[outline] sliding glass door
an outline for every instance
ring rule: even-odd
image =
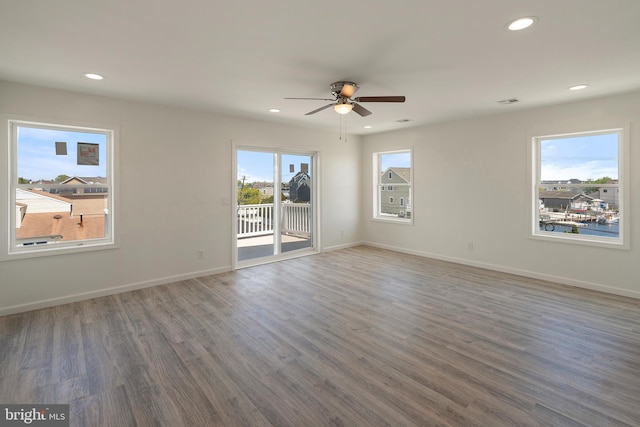
[[[237,174],[235,246],[236,252],[235,263],[238,267],[267,262],[289,256],[315,251],[314,233],[316,228],[315,207],[315,161],[313,153],[295,153],[284,151],[245,147],[235,149]]]

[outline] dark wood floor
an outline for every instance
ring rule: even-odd
[[[0,318],[0,403],[71,403],[71,425],[78,426],[393,426],[640,426],[640,301],[366,247],[357,247],[41,310]]]

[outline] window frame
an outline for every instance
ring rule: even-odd
[[[409,225],[413,225],[414,221],[413,203],[414,161],[413,147],[404,149],[374,152],[373,155],[373,194],[372,221],[388,222]],[[407,153],[410,158],[409,172],[410,180],[408,184],[396,183],[389,185],[381,183],[384,171],[382,168],[382,156],[392,154],[402,154]],[[386,198],[390,203],[399,206],[395,202],[395,196],[383,195],[382,191],[395,191],[400,187],[409,187],[408,196],[406,197],[404,206],[400,206],[406,211],[401,215],[395,216],[391,214],[384,214],[381,212],[382,200]],[[411,208],[411,214],[406,216],[407,207]],[[407,203],[408,199],[412,203]],[[391,198],[393,202],[389,201]]]
[[[6,189],[8,197],[4,197],[1,203],[3,212],[0,216],[3,225],[0,236],[5,243],[0,250],[0,261],[74,253],[118,248],[118,224],[117,163],[117,152],[118,130],[117,126],[91,123],[79,123],[60,120],[45,120],[29,117],[0,114],[1,126],[7,139],[7,148],[0,157],[0,162],[7,166],[7,172],[0,181],[0,186]],[[101,238],[63,242],[51,244],[16,245],[16,190],[28,186],[28,184],[18,184],[18,127],[102,134],[106,136],[106,150],[104,154],[106,165],[106,180],[107,206],[108,217],[105,226],[105,236]],[[43,189],[50,186],[55,189],[55,185],[43,185]],[[82,183],[74,186],[83,187]]]
[[[629,250],[630,246],[630,225],[631,217],[630,213],[629,170],[629,125],[585,131],[549,134],[531,137],[529,140],[530,146],[528,150],[529,159],[528,164],[528,174],[530,199],[529,200],[529,234],[530,239],[570,244]],[[603,135],[607,134],[618,134],[618,184],[597,184],[601,189],[617,188],[619,193],[619,236],[615,238],[587,235],[540,230],[539,190],[545,187],[550,187],[558,184],[543,184],[541,173],[541,141],[546,140],[590,136]],[[590,185],[585,183],[563,183],[562,186],[568,188],[583,188]]]

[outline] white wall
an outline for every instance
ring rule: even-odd
[[[640,92],[561,105],[368,136],[363,139],[362,179],[364,184],[362,205],[364,238],[370,244],[422,255],[557,281],[563,283],[640,298],[640,173],[640,133],[636,127],[640,120]],[[528,238],[527,142],[533,136],[611,128],[630,125],[631,200],[626,220],[631,229],[631,251],[533,240]],[[372,190],[372,152],[410,148],[414,149],[414,170],[413,226],[375,222],[371,220]],[[473,243],[473,251],[468,250],[468,243]]]
[[[231,207],[222,203],[222,198],[231,199],[232,175],[232,143],[313,150],[320,152],[321,192],[321,241],[324,249],[352,244],[361,240],[359,191],[360,177],[360,137],[350,137],[348,142],[338,140],[338,132],[323,132],[294,127],[88,95],[0,81],[0,113],[14,114],[42,120],[117,125],[119,129],[119,204],[119,249],[62,255],[0,262],[0,315],[201,275],[229,270],[232,262]],[[0,200],[8,200],[6,174],[0,176]],[[2,136],[0,143],[4,171],[8,141]],[[197,260],[198,249],[204,249],[204,260]],[[4,222],[8,208],[4,208],[0,218]]]

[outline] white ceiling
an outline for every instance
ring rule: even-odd
[[[271,0],[186,0],[0,0],[0,79],[267,120],[333,130],[340,126],[340,117],[331,108],[307,117],[303,114],[327,103],[320,101],[282,99],[286,97],[330,97],[329,84],[346,79],[360,84],[359,96],[406,95],[406,104],[364,103],[374,114],[363,118],[352,112],[344,117],[349,133],[363,134],[558,103],[640,89],[640,0],[401,0],[378,2],[367,0]],[[536,25],[518,33],[504,29],[509,20],[530,14],[539,18]],[[88,71],[105,75],[103,81],[91,81],[82,76]],[[578,83],[590,84],[586,90],[573,92],[567,88]],[[501,105],[496,101],[518,97],[518,104]],[[275,115],[267,110],[274,107],[283,110]]]

